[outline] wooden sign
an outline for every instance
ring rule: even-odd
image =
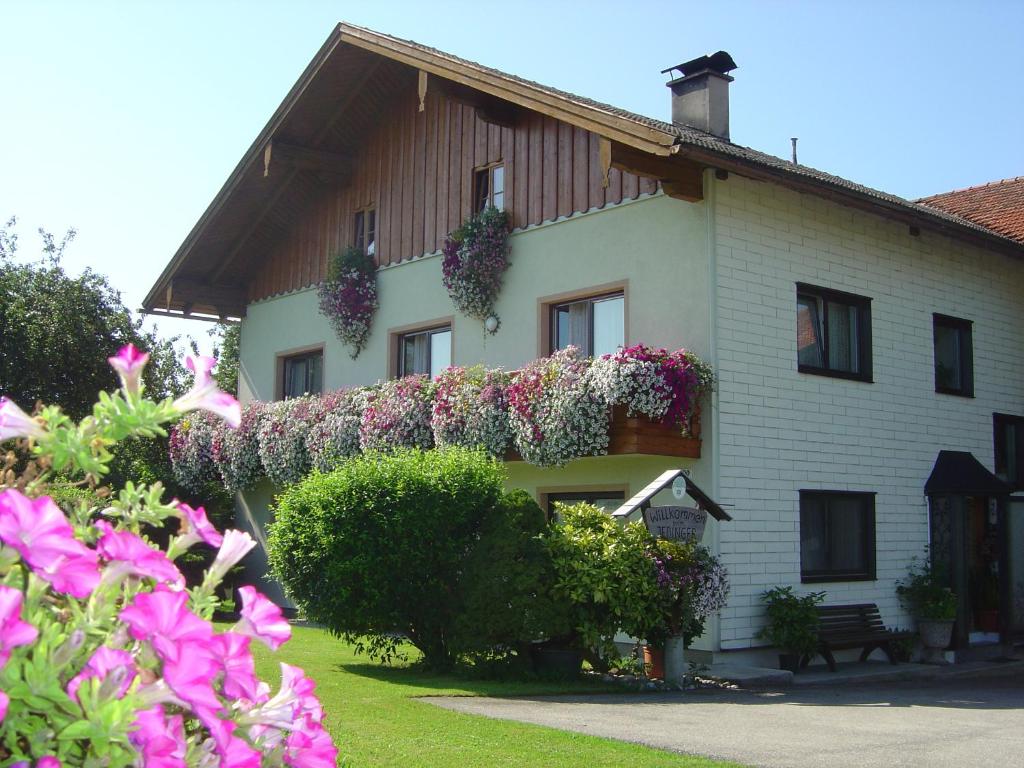
[[[649,532],[657,538],[679,541],[693,539],[700,541],[703,535],[708,516],[707,512],[697,508],[677,506],[659,506],[647,509],[644,513],[644,520]]]

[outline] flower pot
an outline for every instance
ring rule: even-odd
[[[685,641],[682,635],[668,637],[665,643],[664,654],[664,680],[667,685],[678,687],[683,687],[687,670],[685,655]]]
[[[779,668],[782,670],[788,670],[795,674],[799,671],[801,658],[800,654],[790,653],[779,654]]]
[[[664,649],[658,648],[644,645],[644,666],[648,676],[652,678],[664,678]]]
[[[926,663],[946,663],[942,651],[950,644],[955,620],[918,619],[918,630],[923,648],[923,654],[922,661]]]
[[[540,645],[535,645],[530,647],[530,653],[535,673],[540,677],[550,679],[572,679],[578,676],[582,667],[583,655],[580,651],[573,649],[548,647]]]

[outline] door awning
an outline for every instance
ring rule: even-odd
[[[969,452],[950,451],[944,450],[939,453],[931,474],[925,485],[925,495],[1001,496],[1009,495],[1011,491],[1009,486],[986,468]]]
[[[613,512],[613,517],[625,518],[637,511],[642,511],[650,507],[651,501],[656,494],[669,487],[679,478],[683,478],[685,482],[685,491],[687,495],[694,499],[698,507],[706,512],[719,521],[727,521],[732,519],[730,515],[723,510],[721,506],[712,499],[689,478],[681,468],[663,472],[660,476]]]

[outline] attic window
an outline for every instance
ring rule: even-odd
[[[374,207],[369,207],[356,212],[355,217],[354,230],[355,236],[353,245],[364,253],[372,256],[375,252],[376,218],[376,213]]]
[[[504,164],[496,164],[476,170],[474,176],[474,212],[480,212],[491,206],[499,210],[504,210]]]

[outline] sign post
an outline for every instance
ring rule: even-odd
[[[694,540],[699,542],[703,535],[708,517],[708,512],[695,507],[671,506],[657,506],[646,509],[643,514],[645,524],[649,532],[657,538],[678,541]]]

